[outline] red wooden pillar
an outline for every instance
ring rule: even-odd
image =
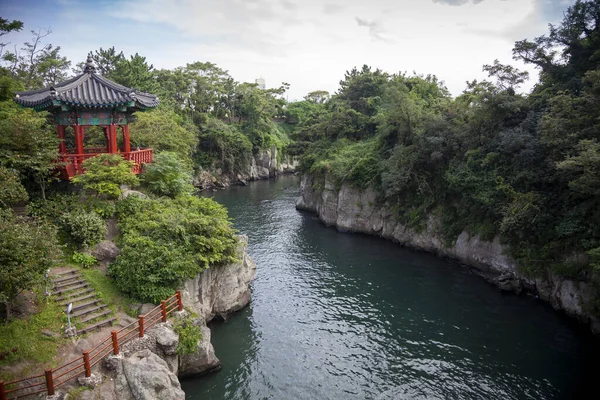
[[[182,301],[181,292],[178,290],[176,293],[177,297],[178,311],[183,311],[183,305]]]
[[[119,354],[119,350],[118,337],[117,331],[113,330],[111,333],[113,348],[113,353],[114,355],[118,355]]]
[[[90,377],[91,375],[91,369],[89,357],[89,353],[88,351],[84,351],[83,354],[83,358],[85,371],[85,375],[86,377]]]
[[[110,138],[111,148],[110,153],[116,153],[118,152],[117,141],[116,129],[116,125],[111,125],[109,126]]]
[[[83,130],[83,126],[77,125],[75,127],[74,125],[75,141],[75,153],[78,154],[84,154],[83,138],[84,134]]]
[[[166,302],[167,301],[163,300],[162,299],[161,304],[162,322],[167,322]]]
[[[45,370],[46,386],[47,394],[52,397],[55,393],[54,383],[52,374],[52,370]]]
[[[130,134],[129,127],[128,125],[124,125],[122,126],[123,138],[123,151],[127,153],[131,151],[130,146]]]
[[[139,333],[139,338],[144,337],[144,315],[139,315],[138,317]]]
[[[105,127],[102,127],[104,133],[106,146],[106,152],[109,153],[110,153],[110,147],[109,132],[108,127],[104,126]]]
[[[57,128],[58,134],[59,140],[60,138],[59,149],[59,153],[63,154],[67,152],[66,150],[65,135],[65,126],[60,126],[60,124]]]

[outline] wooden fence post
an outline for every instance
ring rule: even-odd
[[[139,332],[139,336],[140,338],[144,337],[144,315],[139,315],[138,318]]]
[[[89,351],[83,351],[83,358],[85,371],[85,375],[86,377],[90,377],[91,375],[91,368],[89,358]]]
[[[178,307],[178,311],[183,311],[183,305],[182,301],[181,292],[178,290],[176,293],[177,297]]]
[[[112,340],[113,348],[113,353],[114,355],[118,355],[119,353],[119,347],[118,340],[117,331],[113,330],[114,331],[111,331]]]
[[[4,381],[0,381],[0,400],[7,400],[5,388],[5,384]]]
[[[162,318],[162,322],[167,322],[166,304],[166,301],[162,299],[161,304]]]
[[[52,374],[52,370],[51,369],[49,370],[45,370],[45,375],[47,392],[49,396],[53,396],[55,394],[53,378]]]

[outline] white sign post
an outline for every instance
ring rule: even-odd
[[[66,313],[67,311],[68,323],[68,327],[69,331],[71,329],[71,325],[70,316],[72,309],[72,303],[69,303],[68,307]]]

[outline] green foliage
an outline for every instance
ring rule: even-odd
[[[79,247],[89,248],[103,240],[104,240],[106,232],[106,225],[103,219],[96,213],[83,210],[75,210],[77,211],[66,212],[59,219],[61,226],[69,236],[72,243]]]
[[[97,260],[93,255],[85,253],[74,252],[72,256],[72,261],[77,264],[81,265],[82,268],[89,268],[93,266],[98,262]]]
[[[181,159],[175,153],[167,152],[163,152],[155,155],[152,164],[147,165],[141,179],[145,186],[153,193],[163,196],[176,197],[180,195],[193,192],[194,188],[191,183],[192,179],[191,173],[186,167]]]
[[[318,176],[326,175],[361,188],[371,186],[394,209],[399,220],[416,229],[422,229],[433,212],[441,216],[441,229],[450,245],[463,230],[487,240],[499,236],[524,273],[532,275],[545,274],[549,268],[556,274],[582,279],[592,276],[598,264],[596,257],[600,242],[600,70],[596,55],[600,48],[600,33],[592,27],[600,12],[599,2],[577,1],[566,13],[562,24],[550,27],[550,33],[535,40],[516,42],[514,57],[541,68],[540,82],[531,95],[518,94],[517,89],[528,79],[528,74],[496,61],[483,67],[492,80],[468,82],[464,93],[453,100],[437,77],[401,74],[391,75],[366,67],[347,72],[337,93],[323,103],[313,101],[299,102],[286,107],[287,122],[295,125],[291,136],[297,141],[290,149],[302,156],[300,169]],[[591,259],[590,264],[566,262],[564,255],[587,252]]]
[[[155,200],[130,196],[117,203],[117,212],[121,234],[120,241],[121,253],[113,264],[109,265],[109,273],[115,280],[119,288],[131,296],[144,301],[157,302],[173,294],[183,281],[193,277],[206,268],[235,260],[235,250],[237,239],[224,207],[210,199],[190,196],[182,196],[175,199],[163,198]]]
[[[213,155],[206,160],[203,166],[206,168],[212,167],[212,163],[216,161],[225,172],[239,172],[249,164],[252,153],[252,142],[234,126],[214,118],[210,118],[201,126],[200,145],[200,155]]]
[[[118,198],[121,194],[120,185],[129,185],[134,186],[139,183],[138,178],[133,174],[132,169],[134,165],[132,161],[123,159],[119,154],[102,154],[88,159],[84,161],[83,166],[85,169],[85,174],[75,176],[72,180],[73,183],[80,184],[86,189],[91,190],[101,195],[107,196],[109,198]]]
[[[45,190],[54,173],[55,166],[54,161],[57,157],[58,151],[58,140],[55,132],[46,122],[46,113],[37,113],[30,109],[22,109],[11,107],[0,107],[0,165],[18,171],[23,178],[28,178],[35,182],[40,188],[44,197]]]
[[[368,141],[354,143],[347,140],[339,140],[330,148],[326,149],[311,166],[310,172],[317,174],[331,174],[334,178],[337,184],[340,185],[346,181],[350,182],[361,188],[365,188],[376,183],[378,175],[378,163],[377,142],[372,140]]]
[[[27,206],[27,210],[28,214],[35,217],[48,219],[56,224],[59,224],[60,219],[65,212],[69,210],[77,210],[81,205],[79,197],[74,195],[55,192],[50,194],[46,200],[40,199],[33,199]]]
[[[174,323],[174,330],[179,336],[179,342],[177,348],[177,353],[181,356],[198,352],[198,343],[202,338],[202,334],[199,327],[194,324],[194,320],[190,315],[189,317],[176,319]]]
[[[183,160],[187,163],[189,163],[198,143],[197,129],[174,112],[165,107],[159,107],[158,109],[145,112],[140,112],[136,114],[137,120],[131,126],[131,139],[132,147],[139,146],[145,148],[153,148],[157,151],[166,151],[175,153]]]
[[[53,226],[42,221],[29,223],[23,222],[18,222],[12,212],[0,209],[0,301],[6,306],[8,318],[10,314],[10,304],[21,291],[32,288],[35,284],[40,282],[45,272],[52,264],[59,254],[59,249],[57,245],[56,232]]]
[[[37,313],[28,317],[15,319],[7,324],[0,324],[0,353],[5,357],[0,361],[0,365],[13,365],[18,362],[32,361],[38,364],[49,365],[57,353],[59,346],[66,341],[59,337],[49,337],[40,333],[43,329],[58,333],[66,322],[66,317],[63,310],[57,303],[53,302],[42,296],[38,296],[36,303],[39,308]],[[0,376],[0,379],[14,379],[22,376],[12,378]],[[32,374],[22,374],[28,376]]]
[[[19,175],[17,171],[0,166],[0,207],[6,207],[16,203],[27,201],[29,197],[19,178]]]

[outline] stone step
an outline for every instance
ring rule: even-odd
[[[117,318],[115,317],[111,317],[109,318],[101,321],[93,324],[94,325],[87,326],[82,329],[78,332],[79,336],[89,332],[107,325],[112,325],[113,322],[117,320]]]
[[[112,311],[113,310],[107,309],[103,311],[102,312],[93,314],[81,320],[76,321],[79,322],[77,323],[85,324],[97,319],[98,318],[106,316],[112,313]]]
[[[81,279],[70,280],[61,284],[57,285],[54,286],[54,289],[57,290],[71,286],[81,284],[87,282],[85,279],[83,279],[79,278]]]
[[[58,279],[53,279],[52,281],[54,285],[62,284],[62,283],[76,279],[81,279],[84,277],[80,274],[70,274],[65,277],[62,277]]]
[[[75,269],[71,270],[65,271],[59,273],[53,274],[50,275],[54,278],[64,277],[68,275],[79,273],[79,270]]]
[[[81,309],[78,311],[71,314],[71,317],[74,318],[90,314],[97,311],[107,308],[107,306],[105,305],[98,305],[100,306],[96,306],[89,308]]]
[[[97,295],[93,289],[91,289],[87,294],[83,296],[70,299],[59,303],[59,305],[64,306],[68,306],[69,303],[77,303],[82,301],[91,299],[96,297]]]
[[[102,303],[102,300],[100,299],[95,299],[84,303],[78,304],[74,304],[72,308],[72,311],[81,310],[85,308],[91,306],[99,304],[97,303]]]
[[[74,290],[90,286],[90,283],[85,281],[83,282],[86,282],[75,286],[63,288],[59,289],[61,290],[55,291],[52,293],[55,295],[61,295],[68,292],[74,291]]]
[[[66,303],[71,302],[70,299],[74,299],[80,296],[89,294],[90,293],[95,293],[95,290],[91,287],[87,287],[83,290],[78,292],[70,293],[68,293],[64,295],[57,298],[56,299],[57,302],[63,302],[66,300],[70,300]]]

